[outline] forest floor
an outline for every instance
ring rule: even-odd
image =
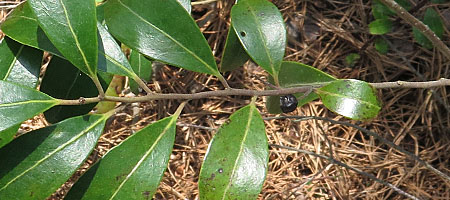
[[[272,0],[282,13],[288,30],[288,46],[284,60],[296,61],[313,66],[338,78],[360,79],[369,82],[436,80],[440,78],[450,78],[450,60],[446,58],[436,49],[425,49],[414,41],[411,26],[394,16],[395,23],[392,31],[382,36],[370,35],[368,25],[374,19],[371,10],[372,1],[328,1]],[[332,157],[336,160],[373,175],[421,199],[450,199],[450,183],[443,179],[402,153],[351,127],[318,120],[295,121],[291,119],[265,120],[269,143],[301,149]],[[335,114],[325,108],[320,101],[314,101],[287,115],[318,116],[354,124],[368,129],[418,156],[446,174],[450,174],[450,88],[441,87],[430,89],[383,89],[378,92],[383,104],[381,112],[374,120],[362,122],[349,120]],[[356,172],[334,164],[327,160],[297,152],[271,147],[268,175],[258,199],[403,199],[407,198],[392,189]],[[233,112],[249,103],[249,97],[230,96],[189,101],[179,119],[175,145],[166,171],[154,199],[198,199],[197,183],[201,165],[209,143],[216,131]],[[150,123],[174,113],[179,101],[161,100],[144,103],[135,103],[128,106],[111,121],[94,152],[80,170],[49,199],[61,199],[81,174],[110,149],[118,144],[134,132]],[[154,91],[164,93],[191,93],[195,91],[209,91],[223,88],[215,77],[192,72],[169,66],[161,65],[154,70],[153,80],[148,85]],[[212,48],[219,63],[230,22],[230,11],[234,1],[221,0],[193,5],[193,15]],[[268,75],[250,60],[241,68],[224,75],[231,87],[262,90],[266,88],[264,81]],[[450,46],[450,4],[433,4],[428,2],[411,13],[422,20],[426,8],[434,8],[444,20],[444,43]],[[378,36],[388,40],[390,48],[387,54],[381,54],[374,48],[374,40]],[[36,118],[22,125],[22,131],[27,131],[46,124],[41,118]],[[263,117],[278,116],[267,113],[264,98],[258,98],[256,104]],[[351,53],[357,53],[361,58],[351,67],[344,59]],[[0,17],[4,17],[10,9],[3,9]],[[419,4],[418,0],[411,0],[413,6]]]

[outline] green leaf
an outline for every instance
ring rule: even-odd
[[[1,148],[13,140],[20,127],[21,124],[20,123],[18,124],[0,132],[0,148]]]
[[[15,83],[32,88],[35,88],[37,85],[40,71],[41,63],[43,52],[20,44],[5,36],[0,42],[0,80],[4,80]],[[0,148],[11,141],[18,130],[21,124],[18,124],[0,132]]]
[[[8,17],[1,27],[4,33],[13,39],[23,44],[47,51],[62,58],[65,58],[54,46],[39,26],[36,17],[32,12],[28,2],[24,2],[17,7]],[[114,39],[101,24],[102,24],[101,13],[103,13],[103,4],[97,7],[97,12],[100,13],[99,20],[97,25],[98,29],[98,70],[101,71],[113,74],[119,74],[133,78],[135,76],[126,58],[121,51],[120,47]]]
[[[345,64],[350,67],[353,67],[360,58],[360,55],[356,53],[352,53],[348,54],[345,58]]]
[[[425,13],[423,22],[440,38],[442,38],[444,31],[443,23],[442,20],[437,12],[432,8],[427,8],[426,12]],[[429,39],[418,29],[414,27],[413,28],[413,34],[415,39],[419,44],[428,49],[434,48],[433,47],[433,45]]]
[[[389,19],[378,19],[374,21],[372,21],[369,25],[369,30],[371,34],[378,35],[384,34],[390,32],[392,29],[392,21]]]
[[[30,5],[27,1],[18,5],[8,16],[5,21],[1,24],[1,28],[4,33],[11,38],[23,44],[43,50],[49,52],[54,55],[62,56],[61,54],[52,43],[45,34],[43,30],[39,26],[36,17],[32,11]]]
[[[373,0],[372,3],[372,13],[376,20],[377,19],[386,19],[395,14],[397,14],[395,12],[379,1],[377,0]],[[395,0],[399,5],[408,11],[411,9],[411,4],[407,1],[409,0]]]
[[[46,110],[59,103],[59,101],[45,94],[30,88],[6,81],[0,80],[0,132],[5,130],[13,126],[16,126],[22,122]]]
[[[374,118],[379,112],[381,108],[381,104],[376,95],[376,90],[366,82],[358,80],[347,79],[345,80],[337,80],[317,90],[317,94],[319,95],[322,100],[323,104],[329,109],[336,113],[344,116],[351,119],[358,120],[366,120]]]
[[[146,127],[135,133],[119,145],[110,151],[73,186],[66,199],[151,199],[156,191],[167,165],[174,144],[176,129],[176,121],[181,111],[182,105],[174,115],[158,121]]]
[[[284,56],[286,45],[286,31],[283,19],[281,14],[277,7],[267,0],[246,0],[237,2],[233,7],[231,13],[231,22],[240,41],[250,57],[276,79],[280,70],[281,63]]]
[[[263,120],[258,111],[253,101],[251,104],[240,109],[231,115],[229,123],[222,126],[213,138],[210,144],[200,172],[199,183],[200,199],[256,199],[262,188],[267,171],[268,159],[268,144]]]
[[[145,55],[160,61],[189,70],[204,73],[210,74],[221,77],[209,46],[192,17],[186,11],[176,0],[148,0],[144,1],[138,0],[109,0],[105,5],[105,17],[110,33],[127,46],[140,52]]]
[[[377,19],[386,19],[395,14],[396,13],[391,10],[385,5],[379,1],[377,0],[373,0],[372,3],[372,13],[376,20]]]
[[[137,76],[133,71],[133,70],[125,55],[122,52],[121,48],[110,34],[103,25],[102,26],[98,21],[97,25],[99,36],[100,41],[99,42],[99,65],[98,70],[112,74],[127,76],[131,78]]]
[[[387,53],[389,49],[389,45],[387,41],[383,38],[377,38],[375,41],[375,48],[378,52],[382,54],[386,54]]]
[[[91,77],[95,77],[97,72],[97,61],[98,48],[96,20],[96,9],[94,1],[64,1],[42,0],[28,0],[29,3],[38,20],[40,26],[44,31],[50,40],[64,56],[67,59],[82,71]]]
[[[132,50],[130,54],[130,63],[133,70],[137,75],[138,77],[146,82],[150,82],[152,75],[152,62],[146,58],[141,54],[137,51]],[[138,84],[134,81],[130,81],[129,83],[130,85],[131,91],[136,94],[140,93],[139,92],[138,88],[139,88]]]
[[[85,98],[98,96],[98,91],[91,79],[68,61],[57,57],[53,57],[46,69],[46,72],[41,84],[40,90],[45,93],[53,97],[61,99],[78,99],[81,97]],[[56,106],[44,112],[44,114],[48,122],[53,123],[75,116],[86,114],[93,109],[96,104],[85,104],[87,105],[67,106]],[[105,91],[112,78],[101,76],[99,78],[101,81],[102,85]]]
[[[280,86],[285,88],[288,87],[304,86],[311,85],[319,85],[324,84],[328,82],[336,80],[335,78],[330,75],[319,70],[311,66],[296,62],[290,62],[284,61],[281,67],[279,77]],[[266,98],[266,107],[270,113],[275,114],[282,113],[280,106],[280,96],[270,96]],[[310,94],[304,98],[300,99],[303,95],[303,93],[297,93],[293,95],[296,96],[298,100],[298,108],[318,98],[317,94],[313,93]]]
[[[412,6],[408,0],[395,0],[396,4],[397,3],[406,10],[409,11],[412,7]]]
[[[88,115],[72,118],[51,126],[33,131],[18,138],[0,150],[0,156],[2,159],[2,165],[0,165],[0,199],[33,199],[44,199],[50,195],[64,183],[76,170],[84,161],[95,146],[103,130],[108,115]]]
[[[230,27],[228,31],[227,38],[223,52],[223,53],[220,66],[220,71],[223,72],[231,71],[239,67],[240,67],[248,61],[249,57],[245,50],[242,46],[236,34],[232,25],[230,25]]]
[[[191,4],[191,0],[177,0],[190,15],[191,13],[192,8]]]
[[[7,37],[0,41],[0,80],[5,80],[23,85],[31,88],[35,88],[37,86],[40,70],[42,60],[43,52],[16,42]]]

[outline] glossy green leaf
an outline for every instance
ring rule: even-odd
[[[158,121],[146,127],[135,133],[119,145],[111,150],[92,168],[84,175],[80,179],[73,187],[70,191],[66,199],[146,199],[152,199],[167,166],[170,155],[174,144],[176,128],[176,121],[181,111],[182,105],[174,115]]]
[[[191,13],[192,8],[191,4],[191,0],[177,0],[190,15]]]
[[[377,38],[375,41],[375,48],[378,52],[382,54],[386,54],[387,53],[389,49],[389,45],[387,41],[383,38]]]
[[[103,130],[107,116],[103,115],[88,115],[69,119],[51,126],[33,131],[18,138],[13,141],[0,150],[0,156],[2,160],[0,167],[0,199],[44,199],[50,195],[64,183],[76,170],[84,161],[95,146]]]
[[[369,25],[369,30],[371,34],[378,35],[384,34],[390,32],[392,29],[392,21],[389,19],[378,19],[374,21],[372,21]]]
[[[226,41],[221,60],[220,69],[221,72],[224,72],[231,71],[243,65],[248,61],[249,57],[247,53],[243,48],[236,34],[232,25],[231,25],[228,31],[227,37]]]
[[[210,74],[221,77],[209,46],[192,17],[186,11],[176,0],[148,0],[144,1],[138,0],[109,0],[105,5],[105,17],[110,33],[127,46],[140,52],[145,55],[160,61],[189,70],[204,73]]]
[[[9,37],[23,44],[43,50],[49,52],[54,55],[62,56],[61,54],[52,43],[45,34],[43,30],[39,26],[36,17],[32,11],[30,5],[27,1],[18,5],[8,16],[5,21],[1,24],[1,28],[4,33]]]
[[[381,108],[381,104],[377,97],[375,89],[366,82],[358,80],[348,79],[344,80],[337,80],[317,90],[317,93],[320,97],[324,105],[329,109],[336,113],[344,116],[351,119],[358,120],[367,120],[376,117],[379,112]]]
[[[24,2],[17,7],[7,18],[1,27],[4,33],[13,39],[23,44],[37,48],[46,51],[63,58],[62,54],[57,50],[39,26],[35,16],[32,12],[28,2]],[[130,77],[135,76],[126,58],[121,51],[120,47],[117,43],[101,24],[101,14],[99,17],[99,23],[97,24],[98,30],[98,70],[101,71],[113,74],[118,74]],[[97,12],[103,12],[103,4],[97,7]]]
[[[200,172],[199,183],[200,199],[256,199],[262,188],[267,171],[268,159],[268,144],[263,120],[258,111],[254,103],[240,109],[230,116],[230,122],[222,126],[213,138],[210,144]]]
[[[423,22],[440,38],[442,38],[444,31],[443,23],[441,18],[437,12],[432,8],[427,8],[426,12],[425,13]],[[414,27],[413,28],[413,34],[415,39],[419,44],[428,49],[429,49],[433,48],[433,44],[428,39],[421,31]]]
[[[281,67],[279,77],[280,87],[290,87],[310,85],[319,85],[327,83],[336,79],[330,75],[308,65],[296,62],[288,62],[284,61]],[[266,98],[266,107],[270,113],[275,114],[281,113],[280,104],[280,96],[270,96]],[[298,100],[298,108],[318,98],[317,94],[313,93],[310,94],[304,98],[300,99],[303,95],[303,93],[297,93],[293,95],[296,96]]]
[[[132,68],[126,57],[123,53],[120,47],[114,39],[109,33],[104,26],[97,22],[98,31],[100,36],[101,41],[99,43],[99,70],[105,72],[112,74],[127,76],[132,78],[137,75],[134,73]]]
[[[40,70],[42,60],[43,52],[33,48],[18,43],[7,37],[5,37],[0,43],[0,80],[5,80],[23,85],[31,88],[35,88],[37,86]]]
[[[43,52],[16,42],[11,39],[5,36],[0,42],[0,80],[4,80],[15,83],[32,88],[35,88],[37,85],[40,71],[41,63]],[[2,131],[0,131],[0,148],[11,141],[21,125],[19,124]]]
[[[20,123],[18,124],[0,132],[0,148],[1,148],[13,140],[20,127],[21,124]]]
[[[46,69],[46,72],[41,84],[40,90],[45,93],[53,97],[61,99],[78,99],[81,97],[85,98],[98,96],[98,90],[90,78],[66,60],[57,57],[53,57]],[[86,114],[93,109],[96,104],[85,104],[87,105],[66,106],[56,106],[44,112],[47,121],[51,123],[55,123],[68,118],[75,116]],[[105,91],[112,79],[107,74],[99,77],[99,78]]]
[[[38,20],[39,24],[55,47],[72,63],[82,71],[91,77],[95,77],[97,72],[97,56],[98,52],[96,9],[94,1],[66,1],[44,0],[28,0],[29,3]]]
[[[130,62],[131,66],[134,71],[138,76],[141,79],[145,82],[150,82],[152,75],[152,62],[146,58],[145,57],[145,56],[141,54],[137,51],[131,51],[130,56]],[[136,94],[140,93],[139,92],[138,88],[139,88],[138,84],[134,81],[130,81],[129,84],[132,92]]]
[[[45,94],[30,88],[6,81],[0,80],[0,132],[5,130],[13,126],[16,126],[22,122],[50,108],[58,103],[59,101]]]
[[[281,14],[277,7],[267,0],[246,0],[237,2],[233,7],[231,13],[232,23],[236,34],[250,57],[270,74],[277,79],[281,64],[284,56],[286,45],[286,31],[283,19]]]

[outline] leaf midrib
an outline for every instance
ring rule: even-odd
[[[134,72],[130,70],[115,59],[108,55],[103,51],[100,51],[101,54],[109,61],[120,68],[125,72],[126,72],[127,76],[129,76],[133,77],[135,74]]]
[[[7,80],[7,79],[9,76],[11,72],[14,67],[18,57],[20,56],[24,47],[24,45],[21,45],[16,55],[14,55],[14,57],[8,69],[8,72],[7,72],[2,80]],[[5,39],[4,42],[6,42]]]
[[[249,130],[252,118],[253,118],[253,113],[255,109],[253,106],[255,105],[253,104],[251,105],[250,106],[250,111],[246,127],[245,131],[244,136],[240,144],[240,147],[239,152],[237,156],[237,158],[234,163],[233,168],[231,172],[230,179],[224,191],[224,193],[222,197],[222,200],[224,200],[228,191],[231,186],[233,177],[234,175],[244,147],[244,142],[245,142],[248,135]]]
[[[66,7],[62,1],[63,0],[59,0],[63,8],[65,17],[67,22],[67,24],[71,33],[73,38],[74,38],[77,49],[80,53],[84,63],[89,73],[89,76],[94,76],[97,74],[93,72],[87,60],[86,56],[84,52],[81,48],[80,44],[76,35],[70,22],[67,11]]]
[[[159,32],[172,41],[188,53],[192,56],[197,60],[199,61],[209,69],[213,75],[218,76],[218,71],[214,70],[215,68],[206,63],[204,60],[199,57],[194,53],[172,37],[168,34],[154,25],[150,22],[143,18],[135,12],[129,7],[124,4],[123,4],[121,0],[117,0],[122,6],[128,10],[139,19],[145,23],[149,25]]]
[[[50,99],[48,100],[30,100],[17,102],[9,103],[4,103],[0,104],[0,107],[3,107],[14,106],[27,104],[36,103],[51,103],[55,104],[58,102],[54,99]]]
[[[92,129],[105,119],[105,118],[109,116],[105,115],[103,115],[103,116],[93,123],[92,125],[81,131],[81,133],[77,135],[65,143],[64,143],[57,148],[51,152],[46,156],[39,160],[33,165],[12,179],[1,188],[0,187],[0,191],[3,190],[18,179],[23,176],[27,173],[32,170],[36,167],[61,150],[68,146],[72,143],[76,141],[91,129]]]
[[[262,43],[264,47],[265,51],[266,54],[269,60],[271,69],[274,76],[279,76],[276,74],[278,74],[276,70],[275,69],[273,59],[269,53],[269,50],[266,44],[267,40],[267,39],[262,32],[261,27],[262,26],[259,20],[257,20],[257,16],[256,16],[254,8],[250,5],[249,5],[247,1],[242,2],[245,3],[246,3],[249,9],[249,10],[253,17],[254,21],[254,23],[258,25],[257,28],[259,35],[264,42]]]
[[[138,169],[148,156],[151,154],[158,143],[166,133],[167,131],[177,118],[178,117],[177,115],[173,115],[172,118],[168,124],[166,126],[163,131],[158,137],[152,145],[145,153],[137,163],[135,167],[128,173],[126,177],[120,184],[109,199],[111,200],[118,194],[120,190],[131,177]]]

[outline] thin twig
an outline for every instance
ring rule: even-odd
[[[448,79],[442,78],[436,81],[418,82],[413,82],[399,81],[391,82],[375,83],[371,83],[369,84],[378,89],[393,88],[421,88],[425,89],[430,88],[444,86],[450,86],[450,79]]]
[[[148,94],[152,93],[154,92],[150,90],[150,89],[146,84],[140,77],[136,76],[137,77],[133,77],[133,80]]]
[[[328,160],[332,163],[346,168],[354,171],[358,173],[384,185],[411,199],[418,200],[420,200],[418,198],[402,190],[394,185],[377,178],[373,175],[365,172],[361,170],[350,166],[346,164],[336,160],[330,157],[322,155],[312,152],[306,150],[298,149],[291,147],[274,144],[270,144],[271,147],[273,147],[285,149],[302,153],[314,156],[324,159]]]
[[[393,0],[379,0],[388,7],[395,11],[398,16],[404,20],[409,24],[414,27],[415,27],[421,31],[432,43],[438,49],[449,59],[450,59],[450,48],[442,42],[442,40],[426,25],[423,22],[416,18],[407,11]]]
[[[195,93],[193,94],[177,94],[179,93],[163,94],[153,93],[138,97],[121,97],[105,96],[103,100],[108,101],[132,103],[135,102],[145,102],[153,100],[172,99],[198,99],[214,97],[233,96],[278,96],[297,93],[306,93],[310,92],[312,87],[315,88],[323,86],[323,85],[310,85],[288,88],[284,88],[277,90],[260,90],[238,89],[229,88],[229,89]],[[445,86],[450,86],[450,79],[441,78],[440,80],[427,82],[412,82],[400,81],[394,82],[374,83],[370,83],[376,88],[382,89],[387,88],[425,88]],[[98,102],[102,100],[101,95],[100,98],[96,97],[92,98],[82,98],[74,100],[60,100],[60,105],[78,105]]]
[[[377,139],[383,143],[387,145],[408,156],[424,166],[425,167],[447,181],[450,182],[450,176],[447,175],[432,166],[428,163],[422,160],[417,156],[403,149],[397,145],[392,142],[387,140],[376,133],[362,127],[346,122],[333,120],[328,118],[315,116],[280,116],[276,117],[271,117],[263,118],[264,120],[281,119],[296,119],[299,121],[309,120],[311,119],[327,121],[336,124],[344,125],[352,127],[359,130],[364,133],[376,138]]]
[[[176,93],[168,94],[156,94],[158,93],[147,94],[146,96],[132,97],[119,97],[107,96],[103,99],[106,101],[124,102],[128,103],[139,102],[145,102],[153,100],[172,99],[198,99],[214,97],[229,96],[233,95],[240,96],[271,96],[284,95],[296,93],[305,92],[309,90],[310,86],[304,86],[302,87],[286,88],[279,90],[259,90],[237,89],[230,89],[202,92],[191,94],[180,94]],[[60,100],[59,105],[78,105],[88,103],[92,103],[99,102],[101,98],[95,97],[91,98],[86,98],[74,100]]]
[[[99,80],[97,76],[94,76],[90,78],[93,80],[93,81],[99,93],[99,98],[102,99],[105,97],[105,93]]]

